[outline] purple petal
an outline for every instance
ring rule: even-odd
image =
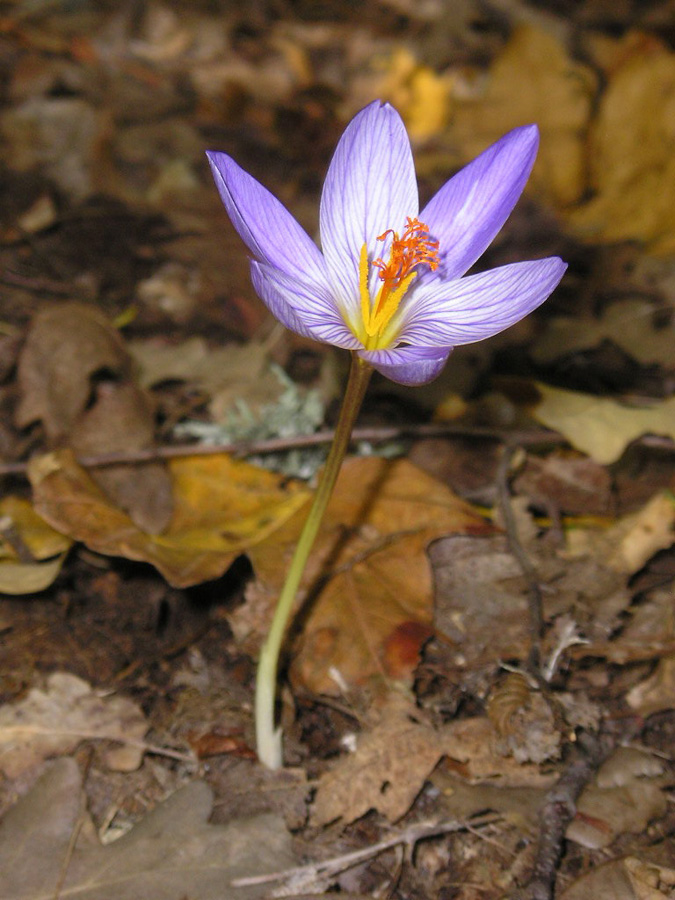
[[[443,186],[420,213],[420,217],[433,237],[438,240],[441,260],[438,276],[446,281],[464,274],[483,253],[503,226],[522,192],[535,160],[539,139],[537,125],[527,125],[512,130],[462,169]]]
[[[274,316],[286,327],[299,334],[312,339],[348,349],[356,349],[361,345],[348,328],[337,309],[332,298],[321,284],[311,284],[259,262],[251,261],[251,277],[255,290]]]
[[[434,281],[419,285],[402,314],[403,324],[399,333],[399,340],[421,347],[429,347],[468,344],[493,336],[522,319],[545,300],[558,284],[568,266],[557,256],[539,260],[515,263],[447,283]]]
[[[362,110],[349,124],[338,144],[325,180],[320,206],[320,227],[322,248],[333,282],[339,290],[341,301],[353,311],[358,309],[358,273],[361,248],[366,242],[372,256],[381,256],[386,245],[376,243],[376,238],[388,229],[404,230],[406,216],[415,217],[418,212],[418,194],[411,148],[402,120],[392,106],[375,101]]]
[[[224,153],[211,151],[207,153],[217,187],[233,226],[255,257],[291,275],[327,284],[325,263],[317,246],[279,200]]]
[[[367,361],[379,372],[394,382],[409,386],[424,384],[436,378],[444,367],[453,348],[449,347],[443,348],[438,347],[426,348],[408,346],[391,350],[360,351],[359,355]]]

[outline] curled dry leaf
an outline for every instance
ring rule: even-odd
[[[659,778],[664,767],[649,755],[620,747],[602,766],[592,784],[586,787],[578,799],[576,816],[567,829],[566,838],[584,846],[595,849],[609,846],[617,836],[625,832],[642,833],[651,821],[664,815],[667,809],[667,799]]]
[[[618,572],[633,575],[657,552],[675,544],[675,498],[669,493],[658,493],[638,512],[626,515],[610,528],[603,532],[586,529],[571,530],[568,536],[568,551],[571,556],[596,555],[604,559],[608,567]]]
[[[113,505],[83,468],[76,463],[70,451],[60,451],[32,459],[29,468],[35,508],[51,525],[97,552],[152,563],[173,586],[186,587],[220,577],[238,555],[265,538],[306,503],[308,493],[304,486],[227,456],[187,457],[170,461],[169,468],[173,482],[174,509],[170,525],[162,535],[154,536],[139,529],[125,512]]]

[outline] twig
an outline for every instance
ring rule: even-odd
[[[241,887],[258,885],[278,881],[294,881],[300,878],[332,877],[339,873],[394,847],[400,845],[411,847],[421,840],[465,829],[467,824],[459,821],[452,821],[441,823],[426,821],[412,826],[375,844],[365,848],[325,860],[272,873],[235,879],[230,882],[232,887]],[[496,819],[493,815],[480,820],[473,825],[488,824]]]
[[[553,900],[559,860],[561,856],[566,830],[576,813],[576,801],[584,788],[594,775],[598,767],[616,745],[616,738],[606,734],[600,737],[585,734],[580,736],[578,743],[583,755],[573,761],[548,793],[540,814],[539,833],[539,843],[531,877],[527,885],[512,900]]]
[[[80,457],[77,461],[86,468],[100,468],[113,465],[132,464],[198,455],[215,455],[225,453],[240,457],[282,452],[293,449],[319,446],[332,443],[335,431],[326,429],[312,434],[288,438],[275,438],[256,441],[235,441],[213,444],[165,445],[138,450]],[[406,438],[415,439],[437,437],[461,438],[499,442],[514,446],[563,445],[568,443],[566,438],[553,430],[537,429],[509,432],[497,429],[453,424],[419,424],[410,426],[357,428],[353,431],[351,443],[366,442],[377,444]],[[637,440],[641,445],[660,449],[675,454],[675,441],[665,437],[646,435]],[[28,462],[0,463],[0,475],[25,475],[28,467]]]
[[[141,450],[79,457],[78,461],[83,467],[94,468],[124,464],[133,464],[194,455],[215,455],[223,453],[241,456],[280,452],[292,449],[319,446],[331,443],[334,437],[334,430],[323,430],[312,434],[288,438],[276,438],[257,441],[232,441],[215,445],[197,444],[153,447]],[[506,433],[496,429],[467,426],[430,424],[399,427],[374,427],[353,429],[352,443],[364,442],[379,443],[406,438],[417,438],[446,436],[499,442],[512,441],[520,445],[553,444],[565,444],[566,440],[554,431],[535,429],[528,431]],[[0,464],[0,475],[21,475],[26,473],[28,462]]]
[[[31,725],[23,725],[19,726],[6,726],[0,727],[0,738],[25,735],[36,736],[55,736],[74,737],[83,740],[105,740],[133,747],[153,755],[157,755],[184,762],[195,764],[197,760],[194,755],[148,743],[144,741],[115,734],[109,734],[53,727],[47,728]]]

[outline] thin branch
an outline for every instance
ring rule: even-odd
[[[288,438],[276,438],[257,441],[235,441],[218,444],[199,444],[162,446],[132,451],[79,457],[78,461],[83,467],[94,468],[124,464],[134,464],[195,455],[215,455],[225,453],[240,457],[285,451],[293,449],[319,446],[330,444],[334,437],[334,430],[323,430],[312,434]],[[524,445],[546,445],[565,444],[565,439],[553,431],[535,429],[530,431],[506,433],[496,429],[455,425],[426,424],[400,427],[375,427],[354,429],[351,444],[362,442],[380,443],[407,438],[454,437],[501,442],[509,441]],[[28,462],[0,464],[0,475],[23,475],[27,472]]]
[[[411,826],[403,831],[382,840],[368,847],[328,859],[263,875],[238,878],[230,881],[231,887],[242,887],[258,885],[278,881],[294,881],[299,878],[307,878],[332,877],[364,861],[379,855],[387,850],[400,845],[411,847],[421,840],[466,829],[466,822],[452,821],[441,823],[426,821]],[[474,822],[474,826],[488,824],[496,820],[494,816],[489,816]]]
[[[594,776],[600,765],[616,745],[617,737],[606,734],[599,737],[586,733],[581,735],[578,742],[581,753],[568,767],[547,795],[540,814],[539,829],[539,841],[531,878],[525,887],[514,896],[513,900],[553,900],[559,861],[562,855],[566,830],[576,813],[576,802],[582,791]]]

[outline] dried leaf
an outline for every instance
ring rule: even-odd
[[[65,900],[149,900],[183,900],[188,897],[204,900],[251,900],[268,895],[268,886],[234,889],[228,883],[237,878],[276,871],[294,864],[289,835],[281,818],[271,813],[239,819],[221,827],[207,823],[212,807],[212,794],[205,782],[194,782],[181,789],[145,816],[129,833],[104,847],[99,844],[90,825],[80,828],[83,803],[81,778],[74,760],[64,758],[53,765],[26,796],[11,809],[0,824],[0,900],[52,900],[56,895]],[[70,843],[76,835],[75,846],[70,854]]]
[[[375,674],[404,680],[413,669],[420,645],[431,633],[431,573],[424,549],[435,537],[452,532],[482,533],[492,528],[467,504],[446,487],[404,460],[390,461],[373,458],[351,459],[344,465],[303,580],[301,599],[317,590],[292,669],[293,677],[311,691],[337,693],[340,685],[362,683]],[[249,603],[234,614],[233,621],[239,636],[254,645],[267,628],[272,608],[285,577],[289,558],[304,522],[304,513],[291,519],[284,527],[249,552],[258,579],[248,593]]]
[[[420,719],[419,712],[411,700],[400,694],[390,694],[372,729],[359,736],[355,753],[341,758],[332,769],[320,778],[312,813],[313,824],[324,824],[341,817],[350,822],[372,809],[376,809],[393,821],[405,814],[441,757],[450,757],[456,770],[460,770],[465,778],[476,780],[490,779],[503,786],[518,786],[541,787],[551,783],[552,775],[543,775],[538,766],[520,763],[500,755],[497,749],[498,736],[487,717],[459,720],[437,730]]]
[[[673,708],[673,699],[675,695],[675,656],[668,656],[660,661],[651,676],[631,689],[626,696],[626,703],[645,719],[652,714]]]
[[[36,513],[32,505],[25,499],[11,495],[0,499],[0,516],[6,517],[8,527],[14,530],[31,555],[36,560],[46,560],[69,549],[72,544],[70,539],[52,527]],[[16,559],[16,553],[5,537],[0,536],[0,559],[6,557]]]
[[[596,849],[609,846],[618,835],[628,832],[642,834],[651,820],[659,818],[665,814],[668,804],[663,789],[658,785],[642,779],[635,779],[622,786],[606,789],[590,786],[584,790],[577,803],[577,815],[566,831],[566,838],[588,848]]]
[[[552,387],[537,382],[537,390],[541,398],[531,412],[538,422],[563,434],[574,446],[602,464],[609,464],[617,461],[630,443],[645,434],[665,435],[675,439],[675,397],[655,403],[649,407],[630,407],[613,400]]]
[[[659,327],[655,324],[655,316],[658,310],[655,304],[641,299],[626,299],[613,301],[599,316],[554,317],[546,322],[542,333],[533,344],[529,351],[534,361],[543,365],[579,350],[589,349],[597,346],[604,340],[609,339],[632,358],[645,365],[657,363],[667,366],[671,364],[673,348],[673,326]]]
[[[341,817],[350,822],[365,814],[371,808],[377,809],[391,821],[395,821],[407,812],[426,779],[442,755],[438,733],[430,726],[416,719],[414,703],[400,694],[392,694],[379,715],[379,720],[372,729],[359,737],[356,752],[341,758],[339,764],[321,777],[312,809],[312,824],[320,825]]]
[[[31,563],[22,563],[5,559],[0,564],[0,594],[5,594],[17,596],[36,593],[44,590],[52,584],[61,570],[66,554],[64,553],[48,561]]]
[[[593,199],[570,214],[569,221],[586,238],[608,242],[638,240],[649,244],[651,250],[660,254],[671,253],[675,250],[675,130],[675,53],[652,39],[643,43],[641,52],[623,53],[622,64],[616,66],[603,93],[590,133],[588,152]]]
[[[538,193],[559,205],[566,205],[578,199],[584,191],[586,167],[584,133],[590,117],[596,85],[596,78],[590,69],[572,59],[561,42],[546,30],[528,25],[522,25],[514,30],[508,42],[491,66],[484,93],[457,104],[451,128],[453,140],[460,144],[464,161],[471,159],[487,146],[513,127],[532,122],[538,123],[541,134],[541,144],[531,184]]]
[[[61,568],[72,542],[69,538],[55,530],[37,515],[29,502],[16,496],[8,496],[0,500],[0,593],[15,595],[31,594],[43,590],[53,583]]]
[[[220,577],[235,557],[273,532],[306,502],[308,494],[304,487],[258,468],[222,455],[175,459],[169,464],[174,490],[174,511],[170,525],[162,535],[154,536],[140,530],[124,512],[112,504],[67,450],[32,459],[29,469],[36,510],[53,526],[98,552],[152,563],[173,586],[184,587]]]
[[[675,541],[675,499],[669,492],[655,495],[640,511],[622,517],[615,525],[603,532],[580,528],[569,530],[567,545],[570,555],[579,556],[591,553],[602,559],[608,568],[632,575],[637,571],[658,551],[672,546]]]
[[[142,741],[148,727],[143,713],[134,703],[123,697],[100,697],[86,682],[71,674],[55,672],[48,677],[45,689],[32,688],[24,699],[14,705],[8,704],[0,707],[0,769],[11,779],[35,767],[45,759],[56,754],[71,752],[83,739],[104,739],[116,741]],[[142,748],[136,748],[135,764],[129,768],[137,768],[142,758]]]
[[[24,427],[37,420],[42,420],[48,438],[53,441],[68,437],[77,419],[86,407],[92,392],[92,377],[96,372],[106,371],[117,376],[127,375],[130,370],[130,360],[121,338],[108,319],[94,307],[74,302],[45,308],[33,318],[19,361],[18,379],[21,396],[16,415],[17,425]]]

